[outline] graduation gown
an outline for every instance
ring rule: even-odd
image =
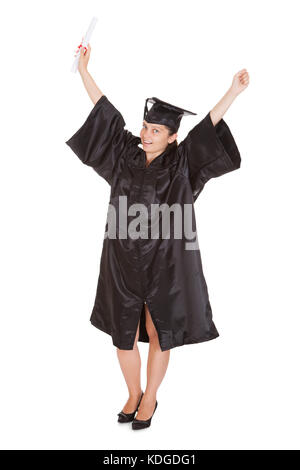
[[[170,237],[161,237],[162,227],[157,228],[159,237],[151,239],[151,204],[164,204],[190,208],[189,218],[192,230],[197,234],[194,207],[194,203],[209,180],[239,168],[241,160],[239,151],[229,128],[222,118],[214,127],[209,113],[193,128],[178,146],[176,141],[171,144],[146,167],[146,152],[140,147],[141,139],[126,129],[124,118],[104,94],[94,106],[84,123],[66,143],[85,165],[89,166],[110,184],[110,197],[100,263],[100,269],[95,299],[90,319],[92,325],[111,336],[113,345],[121,349],[132,350],[138,325],[140,319],[139,341],[149,342],[145,324],[145,306],[146,302],[158,336],[161,350],[165,351],[181,345],[204,342],[216,338],[219,334],[214,323],[196,235],[192,238],[184,233],[178,239],[174,234],[175,215],[170,211]],[[119,202],[122,195],[127,202],[127,215],[132,204],[141,204],[148,209],[149,216],[144,215],[145,224],[139,223],[141,238],[125,237],[119,218],[126,210]],[[109,236],[108,220],[111,206],[115,211],[116,236]],[[131,221],[137,220],[140,211],[127,216],[127,229]]]

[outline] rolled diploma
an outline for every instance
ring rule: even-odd
[[[82,41],[82,47],[87,47],[98,19],[95,17],[93,17],[90,24],[88,29]],[[80,48],[75,57],[75,59],[72,65],[71,70],[72,72],[76,73],[77,69],[78,71],[78,66],[80,54]]]

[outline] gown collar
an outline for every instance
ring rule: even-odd
[[[176,141],[170,143],[164,151],[152,160],[150,164],[146,167],[147,158],[146,153],[142,148],[138,147],[139,151],[139,157],[136,162],[139,168],[152,169],[166,168],[175,164],[175,159],[177,146]],[[140,138],[138,143],[142,143]]]

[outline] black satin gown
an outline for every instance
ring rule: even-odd
[[[139,341],[149,342],[145,324],[145,302],[157,330],[161,351],[188,344],[204,342],[216,338],[219,334],[214,323],[206,282],[203,273],[200,252],[196,234],[192,240],[185,236],[184,229],[180,239],[174,236],[174,216],[170,210],[170,238],[162,237],[162,227],[157,227],[158,238],[151,238],[151,204],[175,205],[183,210],[186,204],[190,209],[190,221],[193,231],[197,233],[194,209],[194,203],[208,180],[239,168],[241,160],[239,151],[228,126],[222,118],[214,127],[209,113],[193,128],[178,146],[175,141],[146,167],[146,152],[139,146],[141,139],[124,128],[126,124],[122,116],[104,94],[94,106],[84,123],[66,143],[83,163],[91,167],[110,184],[109,207],[113,207],[116,215],[116,236],[110,236],[108,220],[112,212],[108,209],[100,263],[100,269],[96,294],[90,320],[95,327],[111,336],[113,345],[121,349],[132,350],[139,320],[140,324]],[[141,236],[135,239],[125,234],[131,222],[137,219],[139,212],[128,216],[128,208],[133,204],[142,204],[148,211],[139,227]],[[127,214],[127,226],[121,224],[118,217]],[[124,202],[127,201],[127,213]]]

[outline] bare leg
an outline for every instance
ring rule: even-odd
[[[122,350],[117,347],[117,354],[122,371],[128,388],[129,394],[129,398],[124,407],[123,408],[123,413],[132,413],[136,408],[142,392],[141,387],[141,380],[140,376],[141,366],[141,360],[137,344],[139,332],[139,324],[137,330],[133,350]]]
[[[145,304],[146,322],[146,327],[149,338],[149,349],[147,367],[147,386],[136,416],[134,417],[137,419],[145,420],[151,417],[155,407],[157,391],[165,375],[168,366],[170,354],[170,350],[165,351],[161,351],[157,333],[147,306]]]

